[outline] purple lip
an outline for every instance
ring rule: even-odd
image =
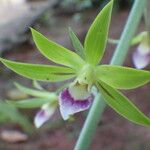
[[[73,98],[69,92],[69,91],[70,90],[66,89],[60,93],[59,98],[60,111],[62,116],[64,120],[66,120],[70,117],[69,116],[74,114],[75,113],[86,110],[87,109],[91,106],[93,98],[93,96],[92,95],[87,98],[88,99],[83,99],[77,100]]]

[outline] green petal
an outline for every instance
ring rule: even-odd
[[[34,88],[38,89],[39,90],[44,90],[44,89],[40,84],[38,81],[34,80],[33,80],[32,84]]]
[[[29,95],[43,98],[52,99],[52,100],[57,99],[57,97],[55,93],[49,92],[42,90],[37,90],[29,88],[28,88],[17,83],[15,83],[15,85],[20,91]]]
[[[31,64],[16,62],[0,58],[0,61],[9,68],[20,75],[21,75],[27,78],[37,80],[44,81],[48,81],[53,82],[66,80],[71,78],[75,76],[74,71],[73,69],[64,67],[57,66],[43,65],[35,64]]]
[[[99,82],[98,85],[98,87],[107,104],[111,107],[118,113],[122,116],[131,121],[140,125],[149,126],[150,126],[150,119],[141,112],[131,101],[118,91],[113,88],[110,86],[102,82]]]
[[[140,43],[141,42],[143,41],[141,40],[145,39],[143,38],[147,36],[147,32],[141,32],[141,33],[134,37],[131,42],[131,45],[135,45]]]
[[[52,100],[47,98],[30,98],[32,99],[28,99],[17,101],[7,100],[8,103],[16,107],[21,108],[35,108],[40,107],[44,104],[51,102],[52,102]]]
[[[108,32],[110,23],[111,16],[113,3],[113,0],[111,0],[102,10],[98,15],[91,26],[86,36],[84,45],[85,51],[86,60],[91,64],[95,65],[98,64],[102,57],[105,50],[106,45],[108,36]]]
[[[147,71],[141,70],[125,67],[116,66],[110,65],[99,65],[96,70],[96,74],[99,80],[100,80],[110,85],[115,88],[120,89],[130,89],[135,88],[141,86],[150,81],[150,71]]]
[[[80,57],[84,59],[85,58],[84,54],[85,56],[84,52],[84,49],[80,41],[76,35],[70,27],[69,29],[69,35],[73,46],[76,52]]]
[[[84,66],[84,61],[75,53],[65,48],[60,45],[53,42],[49,40],[40,33],[33,29],[31,29],[34,41],[37,47],[42,54],[49,59],[54,62],[60,64],[73,68],[77,70],[79,70],[82,66],[83,64]]]

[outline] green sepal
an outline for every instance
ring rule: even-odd
[[[85,59],[84,49],[83,46],[78,38],[71,28],[69,26],[69,36],[72,44],[76,52],[81,58]]]
[[[35,88],[39,90],[45,90],[43,88],[38,81],[34,80],[33,80],[32,84],[34,88]]]
[[[18,90],[20,90],[20,91],[29,95],[37,97],[50,99],[55,100],[57,99],[57,95],[56,94],[52,92],[48,92],[43,90],[37,90],[29,88],[17,83],[14,83]]]
[[[147,36],[147,32],[142,32],[140,33],[132,39],[131,44],[131,45],[135,45],[141,43],[143,39],[143,38]]]
[[[46,98],[32,98],[30,99],[20,100],[20,101],[6,100],[8,104],[10,104],[18,108],[36,108],[40,107],[44,104],[48,103],[52,103],[57,100],[54,100]]]
[[[59,81],[63,81],[74,77],[75,76],[74,71],[73,69],[65,67],[55,66],[46,65],[34,64],[30,64],[17,62],[4,59],[0,58],[0,61],[10,69],[17,73],[18,74],[30,79],[44,81],[54,82]]]
[[[31,32],[32,32],[33,39],[39,51],[46,57],[50,60],[58,64],[64,65],[75,69],[77,72],[85,63],[82,58],[75,53],[54,42],[47,39],[47,38],[37,31],[31,28]]]
[[[108,85],[102,82],[99,82],[97,86],[99,89],[106,103],[119,114],[129,120],[137,124],[146,126],[150,126],[150,118],[149,118],[138,109],[130,100],[121,93],[115,89]]]
[[[101,65],[97,67],[96,71],[96,75],[98,79],[106,83],[115,88],[120,89],[129,89],[136,88],[145,84],[149,82],[150,80],[150,71],[140,70],[127,67],[123,67],[110,65]]]
[[[92,24],[87,34],[85,39],[84,46],[86,61],[91,64],[93,65],[97,65],[101,59],[103,55],[105,50],[108,37],[108,33],[110,22],[112,11],[113,4],[113,0],[111,0],[101,11],[96,18]]]

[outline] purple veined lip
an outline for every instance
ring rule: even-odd
[[[133,54],[133,62],[136,68],[138,69],[142,69],[147,66],[150,62],[150,49],[147,48],[146,50],[142,48],[146,48],[145,47],[140,45],[137,49]]]
[[[85,99],[82,99],[78,100],[74,99],[70,93],[69,92],[68,88],[64,90],[60,93],[59,98],[60,112],[64,120],[67,120],[70,116],[71,115],[75,114],[75,113],[86,110],[90,107],[92,103],[93,97],[92,95]]]
[[[41,126],[51,118],[54,113],[56,108],[52,107],[48,107],[46,105],[48,104],[43,105],[47,107],[45,107],[41,108],[41,110],[37,112],[37,113],[34,119],[34,123],[37,128],[41,127]]]

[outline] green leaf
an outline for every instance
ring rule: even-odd
[[[29,64],[16,62],[0,58],[0,61],[9,68],[20,75],[21,75],[30,79],[38,80],[43,81],[48,81],[53,82],[66,80],[71,78],[75,76],[74,74],[74,70],[73,70],[70,68],[63,67],[57,66],[44,65],[34,64]]]
[[[31,29],[34,41],[37,47],[42,54],[49,59],[54,62],[60,64],[73,68],[78,71],[80,67],[81,68],[84,64],[85,62],[75,53],[49,40],[40,33],[33,29]]]
[[[118,113],[122,116],[131,121],[140,125],[149,126],[150,126],[150,119],[141,112],[131,101],[118,91],[113,88],[110,86],[102,82],[101,81],[98,85],[98,87],[107,104],[111,107]]]
[[[36,96],[37,97],[50,99],[55,100],[57,99],[57,95],[55,93],[43,91],[44,90],[40,91],[42,90],[37,90],[29,88],[28,88],[17,83],[14,83],[17,88],[22,92],[32,96]]]
[[[106,83],[115,88],[120,89],[130,89],[138,87],[143,85],[149,82],[150,80],[150,71],[147,71],[141,70],[125,67],[116,66],[110,65],[101,65],[97,67],[96,71],[96,75],[98,79]]]
[[[0,100],[0,122],[5,123],[11,122],[20,124],[23,128],[25,131],[30,132],[34,129],[33,128],[27,117],[19,112],[18,111],[14,106],[4,102]]]
[[[54,100],[52,101],[51,99],[45,98],[30,98],[32,99],[27,99],[19,101],[17,101],[7,100],[8,103],[15,106],[15,107],[22,108],[35,108],[40,107],[44,104],[52,102],[54,102]]]
[[[76,35],[70,27],[69,28],[69,35],[73,46],[76,52],[80,57],[84,59],[85,58],[84,53],[84,49],[80,41]]]
[[[111,0],[102,10],[98,15],[91,26],[86,36],[84,45],[85,51],[86,60],[91,64],[95,65],[98,64],[102,57],[105,50],[106,45],[108,36],[108,32],[110,23],[111,16],[113,3],[113,0]]]

